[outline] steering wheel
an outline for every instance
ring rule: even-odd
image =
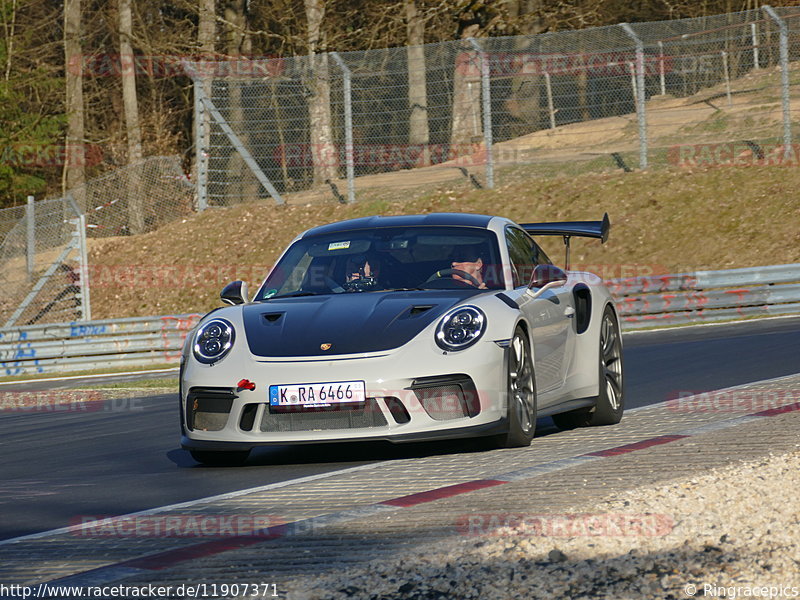
[[[448,268],[446,269],[438,270],[427,279],[425,283],[427,283],[439,278],[449,275],[457,275],[468,281],[476,287],[480,287],[480,282],[472,275],[460,269]]]

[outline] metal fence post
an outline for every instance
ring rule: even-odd
[[[32,281],[35,264],[35,219],[34,196],[27,196],[26,215],[26,236],[27,240],[26,263],[28,282]]]
[[[619,24],[634,42],[636,47],[636,79],[637,87],[636,108],[639,132],[640,150],[640,169],[646,169],[648,165],[648,150],[646,116],[645,74],[644,61],[644,48],[642,40],[638,37],[630,25],[626,23]]]
[[[91,321],[91,309],[90,292],[89,269],[86,226],[86,218],[84,214],[79,214],[76,225],[78,229],[77,233],[79,241],[78,267],[80,291],[81,320],[86,321]]]
[[[750,24],[751,26],[751,36],[753,48],[753,57],[754,69],[760,69],[759,50],[758,39],[757,26],[755,22],[754,22]]]
[[[730,74],[728,58],[728,54],[726,51],[722,51],[721,54],[722,59],[727,101],[728,106],[731,107],[732,105],[732,101],[730,79]]]
[[[331,52],[330,54],[341,70],[343,74],[343,90],[345,139],[345,149],[346,169],[348,189],[348,203],[355,203],[354,164],[353,133],[352,130],[352,106],[351,71],[337,52]]]
[[[792,142],[790,106],[789,60],[788,51],[788,27],[786,23],[775,11],[770,5],[763,5],[761,8],[776,22],[779,28],[780,57],[781,73],[782,95],[783,123],[784,153],[784,157],[788,159],[793,155],[791,146]]]
[[[197,209],[200,213],[208,207],[207,187],[208,177],[208,149],[205,145],[207,134],[206,130],[208,118],[205,106],[202,100],[205,95],[203,88],[203,82],[202,77],[195,76],[193,80],[194,84],[194,106],[195,128],[196,181]]]
[[[492,119],[490,87],[490,67],[487,54],[480,45],[474,38],[468,38],[469,42],[478,53],[481,63],[481,79],[482,89],[484,141],[486,148],[486,187],[490,189],[494,188],[494,174],[492,144]]]
[[[545,71],[544,74],[546,87],[548,108],[550,126],[551,130],[556,128],[555,112],[553,98],[551,82],[551,78],[549,72]]]

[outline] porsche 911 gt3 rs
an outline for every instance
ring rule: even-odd
[[[180,380],[181,444],[200,462],[210,464],[242,463],[256,446],[375,440],[407,442],[489,435],[505,448],[530,445],[538,417],[549,415],[560,428],[618,423],[624,410],[622,344],[614,302],[599,276],[569,270],[569,241],[574,235],[606,240],[610,227],[607,214],[602,221],[517,224],[503,217],[450,213],[387,217],[367,217],[320,226],[302,233],[289,245],[251,299],[244,281],[228,284],[220,296],[229,305],[207,314],[187,338],[182,354]],[[534,239],[543,235],[563,236],[567,250],[566,270],[556,267]]]

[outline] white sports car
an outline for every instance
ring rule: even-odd
[[[488,435],[505,447],[530,445],[538,417],[549,415],[560,428],[618,423],[624,413],[622,343],[614,302],[599,276],[569,270],[569,241],[572,235],[608,239],[608,215],[601,221],[517,224],[505,218],[471,214],[429,214],[416,216],[366,217],[313,228],[298,236],[284,252],[251,301],[244,281],[228,284],[220,296],[230,305],[208,313],[187,338],[181,361],[180,388],[182,444],[199,463],[232,464],[244,462],[252,448],[263,445],[380,440],[406,442]],[[567,271],[555,266],[531,236],[562,235],[567,249]]]

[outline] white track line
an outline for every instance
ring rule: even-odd
[[[174,504],[162,506],[108,518],[115,519],[122,519],[139,516],[155,514],[174,509],[181,509],[209,502],[229,499],[252,493],[262,492],[302,483],[324,479],[342,474],[372,469],[385,465],[386,461],[374,463],[327,472],[246,489]],[[0,546],[55,535],[77,531],[103,523],[106,519],[101,519],[85,523],[34,533],[4,540],[0,540]]]
[[[790,314],[788,315],[780,315],[737,320],[731,321],[705,322],[698,323],[678,324],[670,326],[659,327],[651,329],[638,329],[626,330],[622,327],[622,335],[643,334],[668,331],[682,331],[686,329],[716,327],[746,323],[758,323],[782,319],[798,319],[798,314]]]
[[[120,376],[153,374],[158,373],[169,373],[173,372],[178,373],[179,369],[176,367],[172,368],[143,371],[122,372],[88,375],[63,376],[59,377],[28,379],[0,382],[0,386],[5,385],[15,385],[27,383],[49,382],[58,381],[65,381],[79,379],[104,378]]]

